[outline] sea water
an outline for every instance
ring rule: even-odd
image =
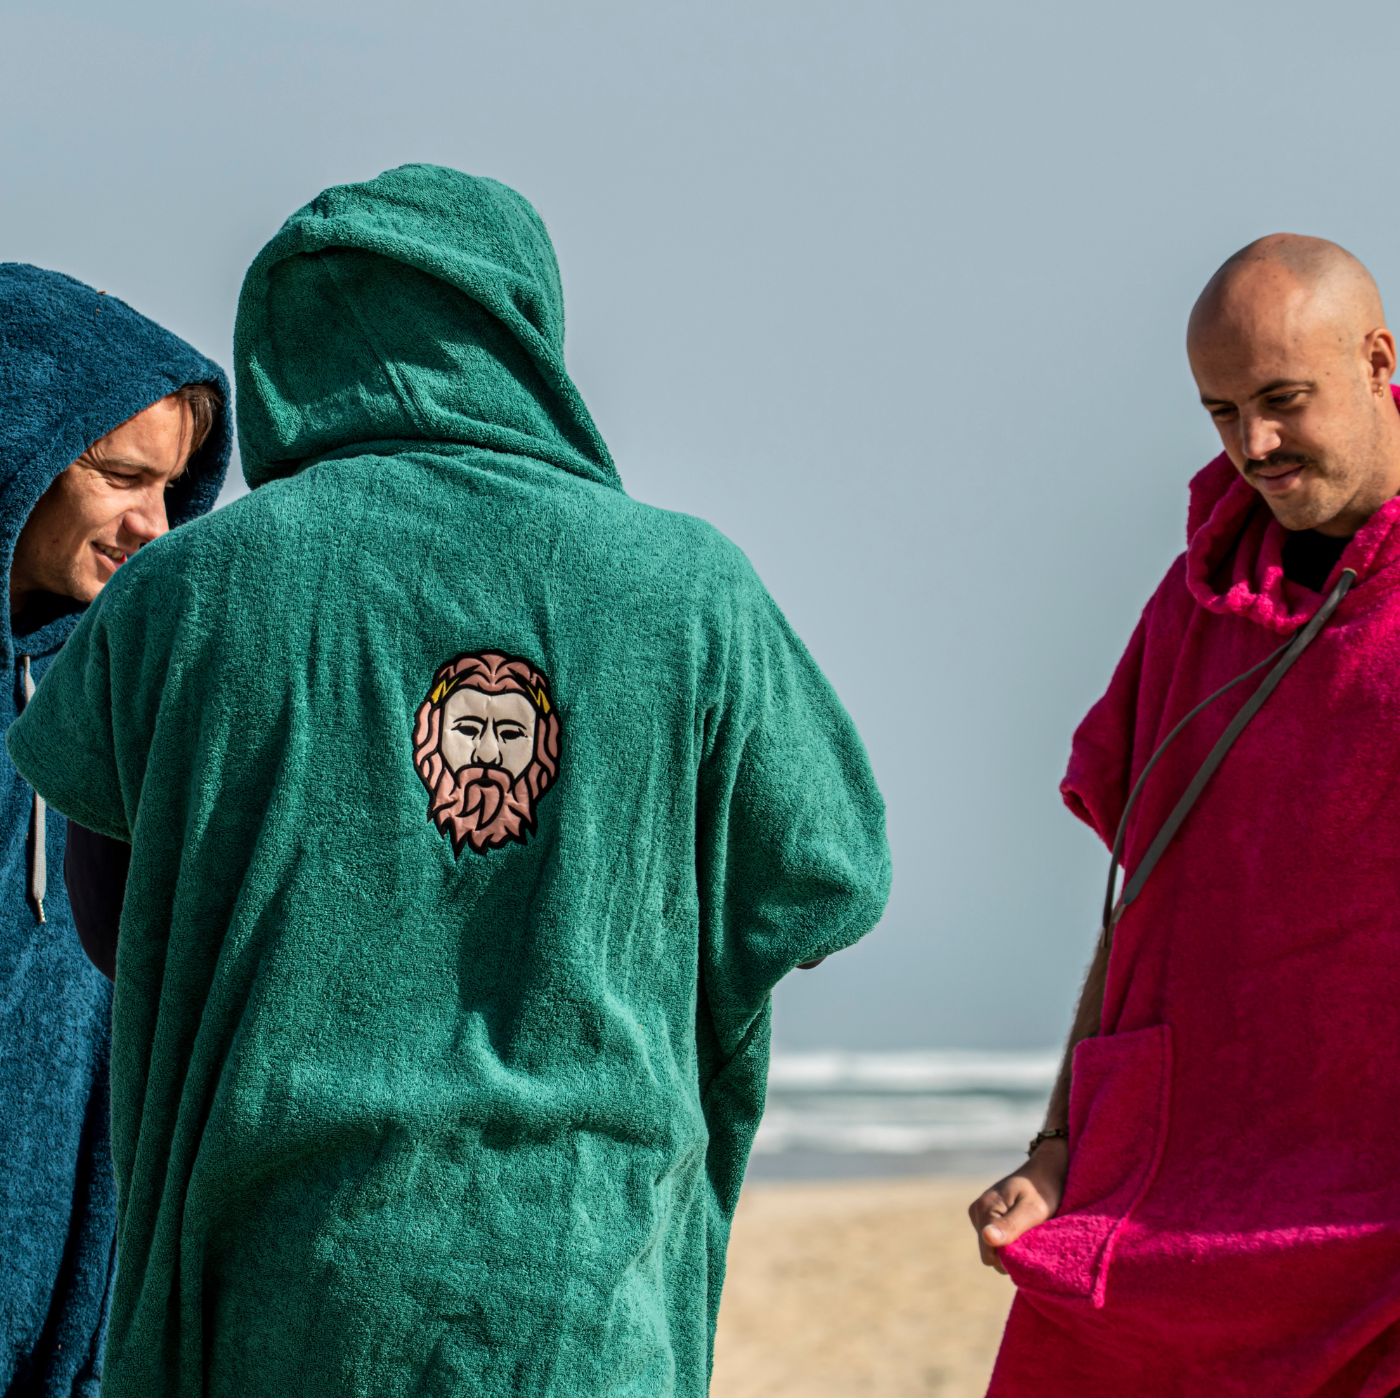
[[[764,1179],[943,1174],[1000,1175],[1021,1163],[1027,1142],[1040,1126],[1059,1060],[1059,1051],[1025,1052],[929,1050],[881,1053],[829,1051],[773,1054],[770,1071],[768,1103],[750,1161],[749,1178]]]

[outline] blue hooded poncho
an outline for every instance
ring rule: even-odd
[[[0,1231],[5,1256],[0,1278],[0,1377],[6,1394],[96,1394],[100,1375],[100,1350],[113,1250],[115,1204],[108,1127],[109,983],[86,961],[73,925],[62,877],[66,823],[56,812],[44,812],[6,754],[0,753],[0,776],[5,792],[0,898]],[[125,304],[64,275],[23,264],[0,264],[0,562],[7,586],[17,540],[35,504],[59,475],[95,441],[186,383],[211,382],[228,402],[226,377],[217,365]],[[6,676],[0,725],[8,726],[25,705],[26,673],[37,683],[77,622],[81,607],[26,633],[14,634],[7,605],[0,630]],[[171,526],[208,512],[218,495],[232,438],[227,408],[167,498]],[[41,916],[32,892],[47,885]]]

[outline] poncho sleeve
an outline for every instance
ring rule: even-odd
[[[146,745],[124,744],[119,757],[116,735],[119,719],[116,708],[123,698],[114,690],[110,622],[116,579],[86,613],[36,689],[35,695],[5,736],[14,765],[50,805],[93,831],[130,844],[145,763]],[[129,679],[121,692],[130,699]],[[125,672],[137,669],[129,658]]]
[[[854,943],[874,925],[883,910],[891,877],[883,804],[859,735],[832,688],[751,570],[727,619],[720,689],[713,709],[703,717],[703,745],[698,797],[697,866],[701,923],[701,976],[720,1051],[730,1054],[765,1008],[773,986],[798,964],[821,958]]]
[[[1107,691],[1089,711],[1074,734],[1067,771],[1059,787],[1066,805],[1111,848],[1129,793],[1134,765],[1134,735],[1137,723],[1138,701],[1152,603],[1149,602],[1114,672]]]

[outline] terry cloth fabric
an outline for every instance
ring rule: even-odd
[[[5,789],[0,914],[0,1229],[5,1264],[0,1269],[0,1378],[6,1394],[96,1394],[100,1342],[111,1263],[115,1208],[108,1135],[109,986],[82,955],[62,882],[66,822],[49,812],[43,852],[33,852],[35,806],[32,793],[6,755],[0,761]],[[18,535],[36,503],[58,475],[96,440],[185,383],[213,382],[228,396],[222,371],[192,348],[116,299],[60,274],[25,265],[2,264],[0,272],[0,552],[6,589]],[[0,707],[6,726],[24,705],[24,666],[40,682],[77,620],[77,605],[26,634],[14,635],[7,604],[0,639],[8,682]],[[232,434],[227,415],[168,496],[171,523],[193,518],[212,507],[222,480]],[[29,895],[34,856],[48,877],[43,924]],[[97,711],[82,723],[105,725],[106,699],[93,697]]]
[[[1108,971],[1101,1033],[1075,1050],[1070,1113],[1071,1164],[1061,1213],[1002,1252],[1018,1290],[993,1378],[992,1395],[1389,1395],[1400,1381],[1400,1115],[1392,1110],[1400,1053],[1400,597],[1400,498],[1386,503],[1345,548],[1322,587],[1351,567],[1358,583],[1239,739],[1116,931]],[[1070,808],[1110,842],[1131,784],[1163,736],[1195,703],[1269,653],[1320,606],[1319,595],[1284,576],[1284,531],[1223,456],[1193,480],[1188,545],[1150,601],[1108,690],[1077,731],[1063,791]],[[1154,771],[1128,829],[1126,867],[1131,870],[1246,693],[1248,685],[1192,722]]]
[[[235,336],[240,444],[251,494],[122,569],[8,739],[17,764],[70,816],[134,846],[115,977],[114,1147],[123,1208],[106,1389],[117,1394],[703,1394],[730,1221],[764,1096],[771,988],[790,969],[856,941],[882,912],[889,872],[881,800],[850,719],[739,551],[705,523],[633,502],[564,367],[562,302],[554,253],[536,212],[507,187],[438,167],[410,166],[324,193],[290,219],[250,268]],[[96,695],[111,698],[109,727],[88,721]]]

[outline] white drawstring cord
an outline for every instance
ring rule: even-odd
[[[30,873],[30,892],[40,925],[46,922],[43,903],[47,890],[46,833],[46,808],[44,800],[36,791],[34,795],[32,827],[32,843]],[[26,707],[34,695],[35,687],[31,673],[29,656],[23,655],[23,686]]]

